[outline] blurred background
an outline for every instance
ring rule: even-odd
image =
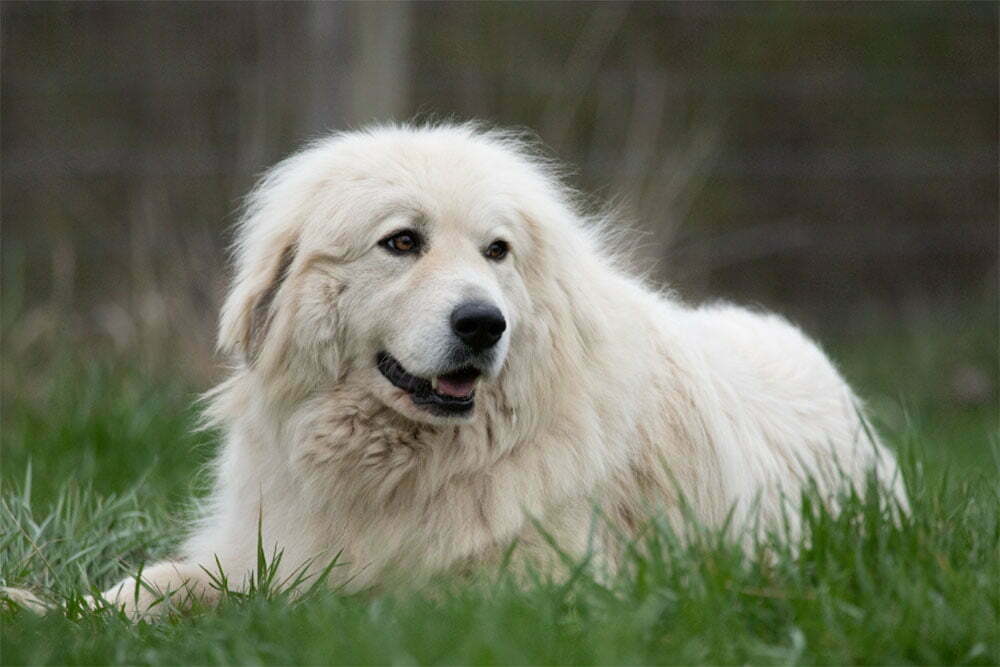
[[[264,169],[315,136],[373,121],[451,118],[530,128],[572,171],[570,182],[599,201],[618,202],[638,241],[637,262],[688,299],[722,298],[760,304],[794,317],[824,341],[880,340],[855,367],[877,366],[906,331],[937,331],[941,362],[923,369],[932,394],[960,404],[995,405],[997,399],[998,103],[998,5],[994,3],[324,3],[172,2],[168,3],[8,2],[2,3],[2,172],[3,350],[5,396],[26,393],[55,357],[123,358],[153,374],[166,370],[204,390],[221,371],[211,349],[226,273],[225,250],[241,199]],[[905,356],[918,369],[921,343]],[[903,383],[911,369],[894,367]]]

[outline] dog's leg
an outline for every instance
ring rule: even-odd
[[[100,594],[99,599],[88,595],[83,599],[90,608],[95,609],[108,605],[122,610],[133,620],[148,620],[163,616],[172,611],[185,611],[195,603],[211,604],[219,598],[219,591],[212,585],[211,578],[199,566],[192,563],[164,561],[144,570],[139,574],[125,579]],[[61,609],[60,605],[48,603],[29,591],[23,589],[0,587],[0,598],[8,601],[35,613],[42,614]]]
[[[124,611],[133,620],[148,619],[162,616],[172,610],[185,611],[195,603],[211,604],[218,599],[219,591],[214,587],[208,574],[198,564],[172,561],[165,561],[145,569],[137,575],[123,580],[100,595],[103,601]],[[88,597],[86,602],[95,608],[101,602]]]

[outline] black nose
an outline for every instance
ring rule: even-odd
[[[490,348],[498,342],[506,328],[506,323],[500,310],[496,307],[484,302],[468,302],[458,306],[452,313],[450,319],[452,329],[458,338],[471,348],[475,350],[484,350]]]

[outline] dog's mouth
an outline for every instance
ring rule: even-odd
[[[410,374],[396,359],[386,352],[379,352],[376,357],[376,365],[384,377],[396,387],[409,393],[414,404],[435,413],[449,415],[459,415],[467,413],[474,407],[476,382],[481,373],[478,369],[468,366],[437,376],[430,380]]]

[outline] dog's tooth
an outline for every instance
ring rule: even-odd
[[[437,391],[438,385],[438,378],[439,377],[435,376],[431,378],[431,384],[432,390]]]

